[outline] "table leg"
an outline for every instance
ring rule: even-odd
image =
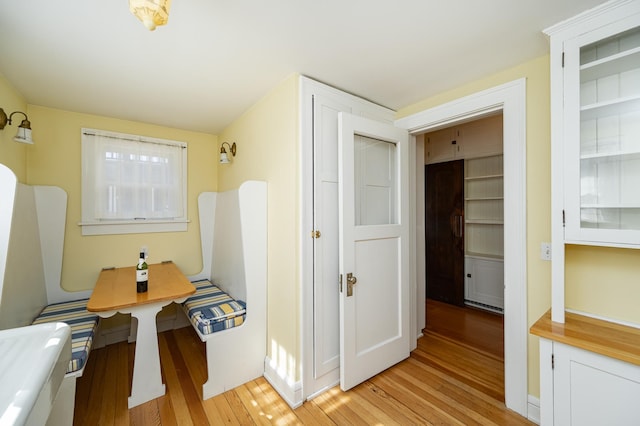
[[[131,315],[137,319],[137,330],[133,377],[131,395],[128,399],[128,407],[131,408],[161,396],[165,394],[165,386],[162,381],[156,322],[156,315],[163,307],[154,303],[149,305],[142,305],[137,307],[131,311]]]

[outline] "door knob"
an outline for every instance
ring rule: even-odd
[[[346,277],[347,283],[347,297],[351,297],[353,294],[353,287],[357,282],[357,278],[351,273],[347,273],[347,279]]]

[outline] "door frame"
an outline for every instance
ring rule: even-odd
[[[505,406],[528,418],[528,336],[527,315],[526,212],[526,78],[521,78],[414,114],[395,121],[396,126],[407,129],[411,133],[410,146],[416,160],[411,175],[417,198],[421,198],[419,190],[424,191],[424,167],[417,167],[424,162],[424,155],[416,156],[424,151],[424,139],[416,136],[428,131],[479,118],[497,111],[503,111],[504,190],[505,206],[504,234],[510,236],[504,240],[504,267],[505,283],[504,322]],[[419,335],[424,327],[426,290],[424,285],[418,285],[415,292],[417,305],[411,309],[416,309],[415,334]],[[415,236],[415,276],[420,277],[425,275],[425,263],[424,234],[412,232]],[[424,211],[413,208],[414,216],[412,220],[415,230],[424,229]]]

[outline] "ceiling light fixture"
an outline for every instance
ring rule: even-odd
[[[19,111],[15,111],[11,113],[8,118],[2,107],[0,110],[0,130],[4,129],[7,124],[12,125],[12,118],[14,114],[20,114],[24,115],[24,119],[18,127],[18,131],[15,137],[14,136],[14,141],[28,144],[32,144],[35,142],[32,140],[31,129],[31,124],[27,117],[26,113]]]
[[[129,0],[129,6],[131,13],[137,17],[145,26],[148,30],[153,31],[158,26],[164,25],[167,23],[171,4],[171,0]]]
[[[220,164],[227,164],[231,162],[231,161],[228,156],[225,146],[229,147],[229,150],[233,157],[235,157],[236,153],[236,143],[234,142],[230,146],[228,142],[223,142],[221,146],[220,153]]]

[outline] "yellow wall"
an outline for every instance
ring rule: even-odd
[[[640,310],[637,305],[640,300],[640,250],[598,247],[592,246],[577,246],[568,245],[566,250],[565,273],[566,286],[565,291],[565,303],[567,308],[581,311],[617,320],[640,324]]]
[[[397,116],[404,117],[483,90],[521,78],[526,78],[527,93],[526,110],[527,129],[526,133],[527,141],[526,153],[527,157],[527,242],[528,322],[530,326],[550,307],[551,270],[550,263],[539,259],[539,247],[541,242],[550,241],[551,231],[550,211],[551,205],[550,190],[551,186],[550,171],[550,134],[549,57],[545,56],[483,79],[427,99],[418,103],[399,110]],[[530,335],[528,351],[528,368],[529,394],[539,395],[539,372],[538,339]]]
[[[299,75],[291,75],[221,133],[218,141],[237,142],[237,154],[232,164],[219,166],[219,191],[236,188],[245,180],[263,180],[267,182],[268,204],[268,355],[277,365],[277,369],[286,372],[287,377],[300,379],[300,344],[299,333],[301,317],[300,312],[299,276],[298,213],[299,208],[298,193],[299,188],[298,109],[298,93]]]
[[[20,114],[16,114],[11,125],[7,124],[4,130],[0,130],[0,163],[2,163],[11,169],[17,177],[20,182],[26,182],[27,176],[27,155],[28,151],[31,147],[25,144],[19,143],[13,141],[17,131],[17,127],[21,122],[24,117]],[[8,117],[13,111],[21,111],[29,114],[26,101],[0,73],[0,106]],[[34,140],[38,137],[38,132],[34,130],[33,133]],[[32,128],[36,128],[32,122]]]
[[[197,204],[197,197],[200,192],[217,190],[216,136],[93,115],[77,113],[29,105],[29,117],[32,123],[35,144],[29,147],[27,179],[28,184],[54,185],[63,188],[68,194],[67,218],[63,258],[62,285],[67,290],[92,289],[101,268],[107,266],[130,266],[136,263],[140,246],[148,246],[150,263],[172,259],[186,275],[199,273],[202,267]],[[80,131],[82,127],[92,128],[182,141],[188,143],[188,217],[191,221],[186,232],[118,235],[83,236],[79,224],[81,220],[81,140]]]

